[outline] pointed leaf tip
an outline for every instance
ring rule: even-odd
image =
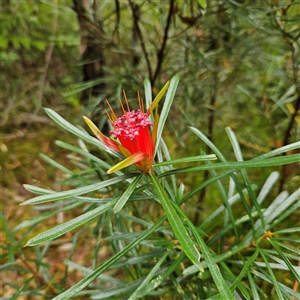
[[[144,152],[140,151],[128,157],[122,161],[118,163],[112,167],[107,171],[107,174],[110,174],[120,170],[126,167],[134,164],[138,162],[147,157],[147,154]]]
[[[150,115],[155,109],[158,105],[159,102],[162,98],[166,92],[170,84],[170,81],[168,81],[157,95],[149,107],[147,111],[147,114]]]
[[[113,209],[114,214],[118,213],[124,206],[131,196],[135,190],[135,189],[143,175],[144,174],[141,174],[135,178],[128,187],[126,191],[123,194],[118,200]]]
[[[94,134],[99,140],[101,142],[107,147],[115,151],[120,152],[119,148],[117,143],[108,137],[104,135],[92,121],[88,118],[84,116],[83,117],[86,123]]]

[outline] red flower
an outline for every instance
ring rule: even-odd
[[[101,142],[111,149],[112,149],[123,154],[126,158],[108,170],[107,173],[112,173],[133,164],[141,171],[144,173],[150,173],[155,155],[155,149],[158,123],[159,119],[158,113],[153,114],[153,110],[157,107],[159,101],[169,85],[169,81],[163,89],[163,93],[159,93],[159,97],[157,97],[150,106],[147,112],[145,114],[143,105],[138,96],[140,109],[136,110],[130,110],[125,93],[124,93],[127,109],[126,111],[122,102],[120,102],[123,112],[122,116],[118,118],[116,116],[108,101],[107,102],[111,112],[107,114],[114,129],[109,132],[112,136],[110,139],[101,133],[101,132],[90,119],[84,117],[87,124]],[[150,119],[150,115],[152,115],[154,119],[154,124],[151,123]]]

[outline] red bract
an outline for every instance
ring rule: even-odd
[[[139,108],[138,112],[133,110],[128,112],[124,112],[123,116],[112,122],[114,129],[110,132],[114,138],[119,140],[122,146],[128,150],[132,154],[139,153],[141,152],[145,154],[145,158],[137,162],[136,165],[141,171],[147,172],[151,167],[153,161],[154,151],[154,144],[151,138],[150,128],[152,125],[148,116],[145,112],[144,114]]]
[[[85,117],[84,118],[89,127],[101,142],[109,148],[115,151],[122,153],[126,158],[108,170],[107,173],[112,173],[131,165],[135,165],[138,169],[144,173],[151,173],[151,170],[155,154],[155,149],[158,123],[159,119],[158,113],[153,114],[154,111],[163,95],[168,88],[169,82],[168,82],[150,106],[146,113],[144,111],[144,107],[139,97],[138,97],[140,109],[136,110],[130,110],[128,102],[124,93],[127,111],[125,109],[122,102],[120,102],[123,113],[121,117],[117,118],[108,101],[107,102],[111,112],[107,114],[111,123],[113,128],[110,133],[113,137],[108,138],[99,130],[91,120]],[[150,118],[151,114],[154,120],[154,124],[151,123]]]

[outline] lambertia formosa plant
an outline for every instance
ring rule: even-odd
[[[85,205],[81,215],[38,234],[27,242],[26,246],[41,247],[77,228],[93,228],[97,238],[96,247],[92,246],[93,259],[90,268],[85,268],[70,260],[65,261],[67,268],[75,268],[83,272],[84,278],[73,286],[55,285],[56,294],[53,299],[87,298],[96,299],[230,299],[300,299],[297,283],[300,279],[299,226],[286,227],[286,220],[294,217],[300,207],[299,189],[289,195],[285,190],[278,195],[270,193],[279,176],[278,171],[272,171],[266,181],[259,186],[252,183],[248,176],[248,169],[274,167],[299,162],[300,154],[280,155],[300,147],[299,141],[245,161],[234,132],[228,127],[226,132],[236,158],[235,162],[228,162],[221,150],[198,129],[194,127],[189,128],[196,137],[209,147],[214,154],[207,154],[199,148],[199,155],[173,159],[162,136],[164,127],[171,108],[180,77],[174,76],[162,89],[152,101],[152,91],[149,80],[145,80],[145,105],[138,94],[139,109],[131,110],[124,92],[125,103],[120,101],[123,116],[117,117],[109,103],[107,113],[111,126],[110,137],[103,134],[90,119],[84,117],[87,124],[98,139],[94,138],[86,131],[71,124],[51,109],[46,109],[46,113],[59,125],[79,138],[79,146],[74,146],[58,140],[57,145],[74,153],[81,159],[79,163],[70,158],[81,171],[71,171],[43,154],[45,160],[65,173],[67,178],[66,182],[79,185],[75,189],[57,192],[25,184],[28,190],[39,195],[22,203],[37,205],[55,201],[59,204],[48,204],[48,208],[54,210],[51,215]],[[217,201],[201,220],[200,226],[191,221],[190,212],[186,209],[201,190],[213,186],[213,196],[208,200],[221,199]],[[210,178],[189,188],[185,188],[184,178],[192,174],[200,174],[205,170],[210,171]],[[104,261],[98,262],[99,252],[103,245],[110,248]],[[37,224],[50,215],[42,214],[31,221],[30,225]],[[74,250],[78,239],[72,239]],[[20,224],[20,228],[28,226],[25,222]],[[269,205],[263,205],[267,197]],[[94,155],[96,149],[100,155]],[[117,279],[111,274],[118,274]],[[238,212],[233,208],[239,206]],[[158,106],[163,102],[160,111]]]

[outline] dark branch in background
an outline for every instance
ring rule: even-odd
[[[289,137],[290,139],[292,129],[296,119],[296,117],[300,109],[300,92],[298,88],[297,90],[298,94],[299,94],[294,108],[294,112],[291,114],[289,123],[286,129],[286,130],[283,142],[282,141],[282,146],[284,146],[288,144],[289,142]]]
[[[282,144],[282,146],[283,146],[287,145],[291,134],[291,131],[293,127],[295,120],[296,117],[300,108],[300,88],[298,80],[298,71],[296,57],[295,49],[293,44],[285,34],[283,32],[283,38],[289,47],[291,51],[291,56],[293,72],[293,84],[294,82],[296,88],[296,92],[298,95],[295,106],[294,111],[291,115],[289,123],[287,128],[285,134]]]
[[[274,17],[274,18],[279,30],[281,31],[283,40],[285,41],[291,52],[291,57],[293,77],[292,79],[295,86],[298,97],[295,103],[294,111],[291,115],[289,120],[288,125],[285,131],[284,137],[282,141],[282,146],[288,145],[292,130],[294,126],[297,114],[300,110],[300,88],[298,76],[299,71],[298,66],[298,60],[295,48],[293,43],[297,40],[285,30],[285,23],[282,25],[278,19]],[[289,174],[294,168],[295,164],[290,165],[282,166],[281,171],[281,176],[279,186],[279,192],[282,192],[286,178]],[[281,12],[284,19],[285,20],[287,16],[286,13],[289,8],[293,3],[286,5],[286,8],[281,8]]]
[[[116,22],[114,31],[114,35],[116,35],[117,34],[120,22],[120,4],[118,0],[115,0],[116,12]]]
[[[129,0],[129,4],[132,11],[134,26],[136,29],[137,34],[140,41],[141,47],[146,61],[149,77],[150,78],[152,78],[152,71],[150,62],[143,38],[139,25],[139,15],[137,15],[137,10],[136,12],[135,5],[137,5],[130,0]]]
[[[157,54],[157,59],[158,59],[155,71],[153,77],[150,77],[151,86],[154,86],[156,79],[161,69],[163,60],[164,58],[164,52],[166,45],[168,37],[168,33],[171,21],[171,18],[174,11],[174,0],[171,0],[170,3],[169,11],[167,21],[166,27],[165,28],[163,42],[160,49]]]
[[[93,28],[99,37],[100,38],[104,38],[103,32],[99,29],[97,25],[91,20],[83,4],[82,0],[73,0],[73,9],[76,13],[79,21],[79,24],[83,20],[89,23],[90,27]]]
[[[134,15],[136,19],[136,22],[133,22],[132,33],[132,45],[135,45],[136,40],[138,40],[138,24],[140,20],[140,8],[135,2],[133,5],[134,13]],[[137,66],[140,60],[140,56],[138,52],[135,47],[133,50],[133,55],[132,62],[133,66]]]
[[[58,294],[53,285],[46,281],[41,274],[32,267],[30,265],[25,257],[24,258],[16,251],[14,255],[21,261],[32,274],[35,279],[42,285],[45,286],[45,289],[49,289],[52,295],[52,296],[56,296]]]
[[[103,25],[99,15],[97,4],[96,2],[93,2],[93,16],[94,20],[92,20],[87,10],[86,2],[79,0],[73,0],[73,8],[77,15],[80,28],[80,32],[81,38],[80,52],[82,56],[83,66],[83,73],[84,77],[83,81],[86,82],[95,80],[100,79],[101,81],[105,76],[103,68],[105,62],[103,50],[103,46],[101,42],[103,39]],[[104,92],[105,88],[105,84],[103,81],[96,84],[90,89],[84,90],[81,96],[81,100],[83,104],[87,105],[87,100],[92,96],[98,96]]]

